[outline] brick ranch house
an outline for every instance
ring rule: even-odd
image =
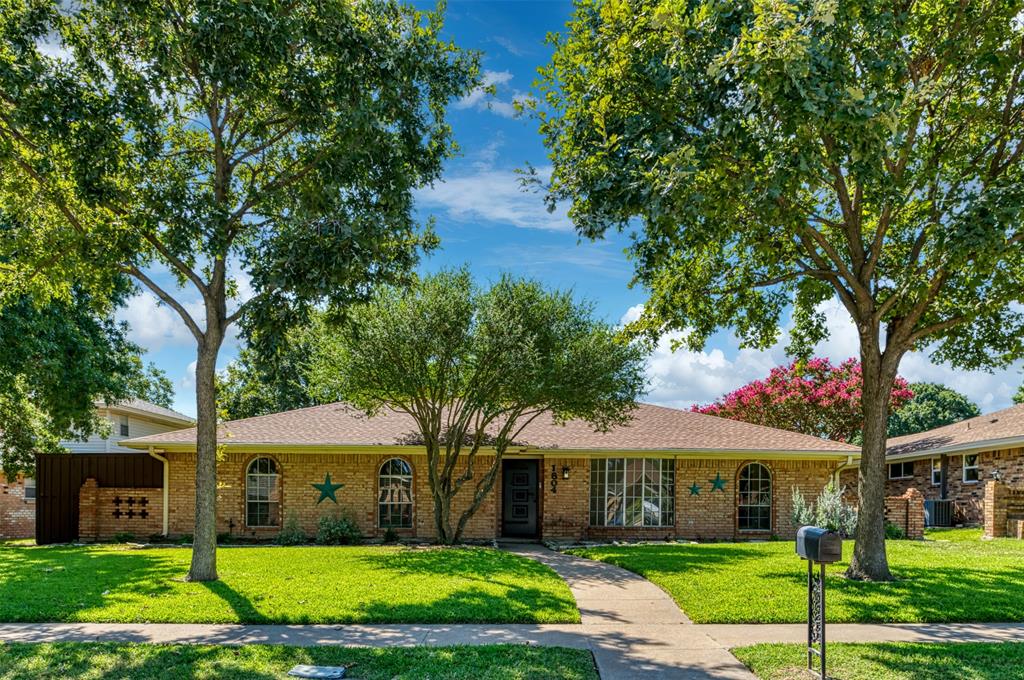
[[[108,421],[110,429],[107,435],[94,434],[84,441],[72,440],[59,442],[72,454],[131,454],[136,452],[119,444],[125,439],[175,430],[195,424],[193,419],[180,413],[140,399],[133,399],[114,405],[98,404],[95,415]],[[34,478],[20,475],[15,480],[8,480],[0,472],[0,539],[18,539],[34,537],[36,528],[36,482]]]
[[[952,523],[983,524],[987,482],[995,481],[1010,488],[1024,489],[1024,405],[1018,405],[1003,410],[979,416],[924,432],[892,438],[887,443],[887,496],[898,496],[914,488],[924,496],[928,523],[940,525]],[[856,468],[842,471],[841,481],[849,489],[856,489]],[[948,501],[949,517],[943,516],[942,500]]]
[[[791,497],[794,487],[812,498],[860,453],[856,447],[796,433],[653,405],[640,405],[629,425],[600,434],[583,422],[534,421],[506,453],[495,489],[467,526],[464,538],[474,540],[513,537],[555,539],[750,539],[792,535]],[[314,534],[319,516],[344,512],[354,517],[365,537],[379,537],[390,527],[404,537],[430,540],[434,535],[432,498],[428,487],[425,449],[405,443],[415,430],[411,418],[390,410],[370,418],[340,403],[221,423],[218,431],[223,453],[218,464],[218,532],[242,537],[271,538],[293,516],[307,533]],[[162,534],[189,535],[193,529],[195,428],[129,439],[121,445],[147,453],[163,463],[165,484],[161,501]],[[99,522],[83,528],[83,534],[108,535],[129,520],[114,519],[108,506],[113,495],[123,499],[133,490],[86,488],[82,490],[83,523]],[[457,512],[471,493],[467,487],[453,502]],[[142,490],[155,499],[162,490]],[[479,465],[490,465],[484,450]]]

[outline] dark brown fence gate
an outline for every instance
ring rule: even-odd
[[[108,454],[42,454],[36,456],[36,544],[66,543],[77,540],[79,523],[79,490],[87,478],[95,479],[100,487],[124,487],[163,488],[163,464],[145,453],[114,453]]]

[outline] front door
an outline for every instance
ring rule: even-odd
[[[502,503],[503,507],[502,524],[502,536],[507,537],[536,538],[538,533],[538,462],[534,460],[503,460],[503,478]]]

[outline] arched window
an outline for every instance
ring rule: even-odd
[[[738,482],[738,530],[743,531],[771,531],[772,484],[771,475],[767,467],[759,463],[750,463],[741,470]]]
[[[264,457],[255,459],[248,466],[246,476],[246,526],[251,527],[275,527],[280,526],[280,489],[278,468],[276,463],[273,459]]]
[[[413,503],[412,488],[412,470],[410,465],[404,460],[397,458],[386,460],[381,466],[379,472],[379,527],[384,528],[411,528]]]

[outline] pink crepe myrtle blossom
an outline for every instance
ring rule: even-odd
[[[827,358],[813,358],[772,369],[768,377],[754,381],[727,394],[710,405],[693,405],[692,411],[763,425],[800,432],[839,441],[852,441],[862,429],[863,419],[861,406],[862,390],[861,365],[855,358],[847,359],[835,367]],[[912,398],[913,394],[905,378],[897,377],[892,389],[891,410],[896,411]]]

